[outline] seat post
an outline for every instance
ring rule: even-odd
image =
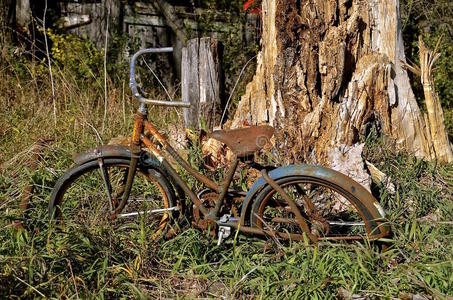
[[[211,217],[215,218],[218,212],[219,211],[224,198],[232,181],[239,162],[239,160],[236,155],[234,158],[233,162],[228,171],[227,175],[221,188],[221,190],[218,199],[217,199],[215,204],[215,208],[212,213],[216,215],[211,215]]]

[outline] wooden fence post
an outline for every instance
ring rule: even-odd
[[[191,103],[191,108],[184,108],[184,124],[186,128],[191,128],[198,129],[202,128],[202,121],[205,125],[207,130],[211,130],[219,124],[225,103],[224,98],[224,76],[222,66],[222,46],[220,42],[212,38],[196,38],[188,41],[186,46],[182,50],[182,77],[182,100]]]

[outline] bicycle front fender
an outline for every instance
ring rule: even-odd
[[[385,214],[383,209],[373,195],[362,186],[351,178],[337,171],[325,167],[305,164],[299,164],[280,167],[269,172],[269,176],[274,180],[277,181],[282,178],[294,176],[305,176],[309,178],[319,178],[334,183],[358,199],[371,215],[370,217],[375,220],[379,220],[383,221],[385,218]],[[241,225],[244,225],[246,218],[249,214],[251,207],[253,201],[257,195],[267,184],[267,183],[262,176],[254,183],[246,195],[241,211]],[[388,233],[388,228],[379,225],[381,234],[384,236]]]
[[[81,165],[87,162],[99,159],[100,158],[125,158],[130,159],[132,155],[130,151],[129,147],[121,145],[103,145],[86,151],[81,153],[74,154],[73,157],[74,162],[78,165]]]
[[[96,160],[100,158],[121,158],[130,159],[133,155],[131,152],[129,147],[121,145],[102,145],[95,148],[87,150],[87,151],[73,155],[73,159],[76,165],[81,165],[91,161]],[[181,187],[177,183],[172,176],[170,176],[164,166],[153,156],[147,152],[143,152],[139,160],[139,168],[147,169],[148,168],[154,168],[161,172],[172,184],[176,190],[181,199],[184,199],[184,193]]]

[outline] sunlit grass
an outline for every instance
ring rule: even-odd
[[[53,123],[49,84],[45,78],[2,71],[0,77],[1,121],[0,150],[1,154],[0,191],[0,297],[109,298],[186,298],[333,299],[356,295],[387,299],[416,294],[437,299],[453,294],[453,224],[453,165],[440,166],[418,160],[407,154],[397,154],[380,140],[369,139],[365,158],[389,175],[396,188],[395,195],[378,185],[373,188],[388,212],[393,232],[393,247],[383,254],[375,244],[361,243],[307,245],[303,243],[279,243],[239,234],[236,240],[230,239],[218,248],[215,241],[204,233],[184,225],[178,234],[171,239],[154,242],[146,229],[138,223],[132,230],[115,232],[112,227],[104,226],[84,230],[69,226],[64,232],[52,225],[47,215],[47,206],[51,190],[57,179],[71,163],[72,153],[86,149],[116,136],[130,134],[136,104],[122,84],[110,87],[107,123],[102,132],[103,110],[103,91],[93,83],[86,82],[81,84],[62,72],[56,74],[57,98],[57,127]],[[29,171],[30,148],[34,141],[44,136],[54,139],[45,150],[36,170]],[[34,195],[26,215],[17,209],[24,188],[32,180],[34,184]],[[174,110],[162,111],[153,109],[150,113],[151,118],[160,125],[175,121],[177,116]],[[14,220],[25,220],[26,230],[20,230],[11,225]]]

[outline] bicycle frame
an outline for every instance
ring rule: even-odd
[[[231,183],[239,161],[237,157],[235,157],[226,175],[224,182],[220,184],[218,184],[205,176],[199,173],[194,169],[169,145],[164,136],[160,134],[158,130],[147,120],[147,115],[139,112],[136,116],[134,128],[133,143],[138,146],[143,144],[163,165],[169,172],[169,173],[181,187],[193,202],[200,210],[202,214],[212,220],[217,220],[217,215],[224,200],[229,187]],[[194,191],[189,188],[185,182],[169,162],[167,158],[171,158],[175,161],[199,181],[209,188],[219,193],[219,197],[216,201],[214,210],[210,212],[205,208],[201,201],[196,195]],[[160,150],[148,137],[143,134],[146,129],[158,143],[161,148]]]

